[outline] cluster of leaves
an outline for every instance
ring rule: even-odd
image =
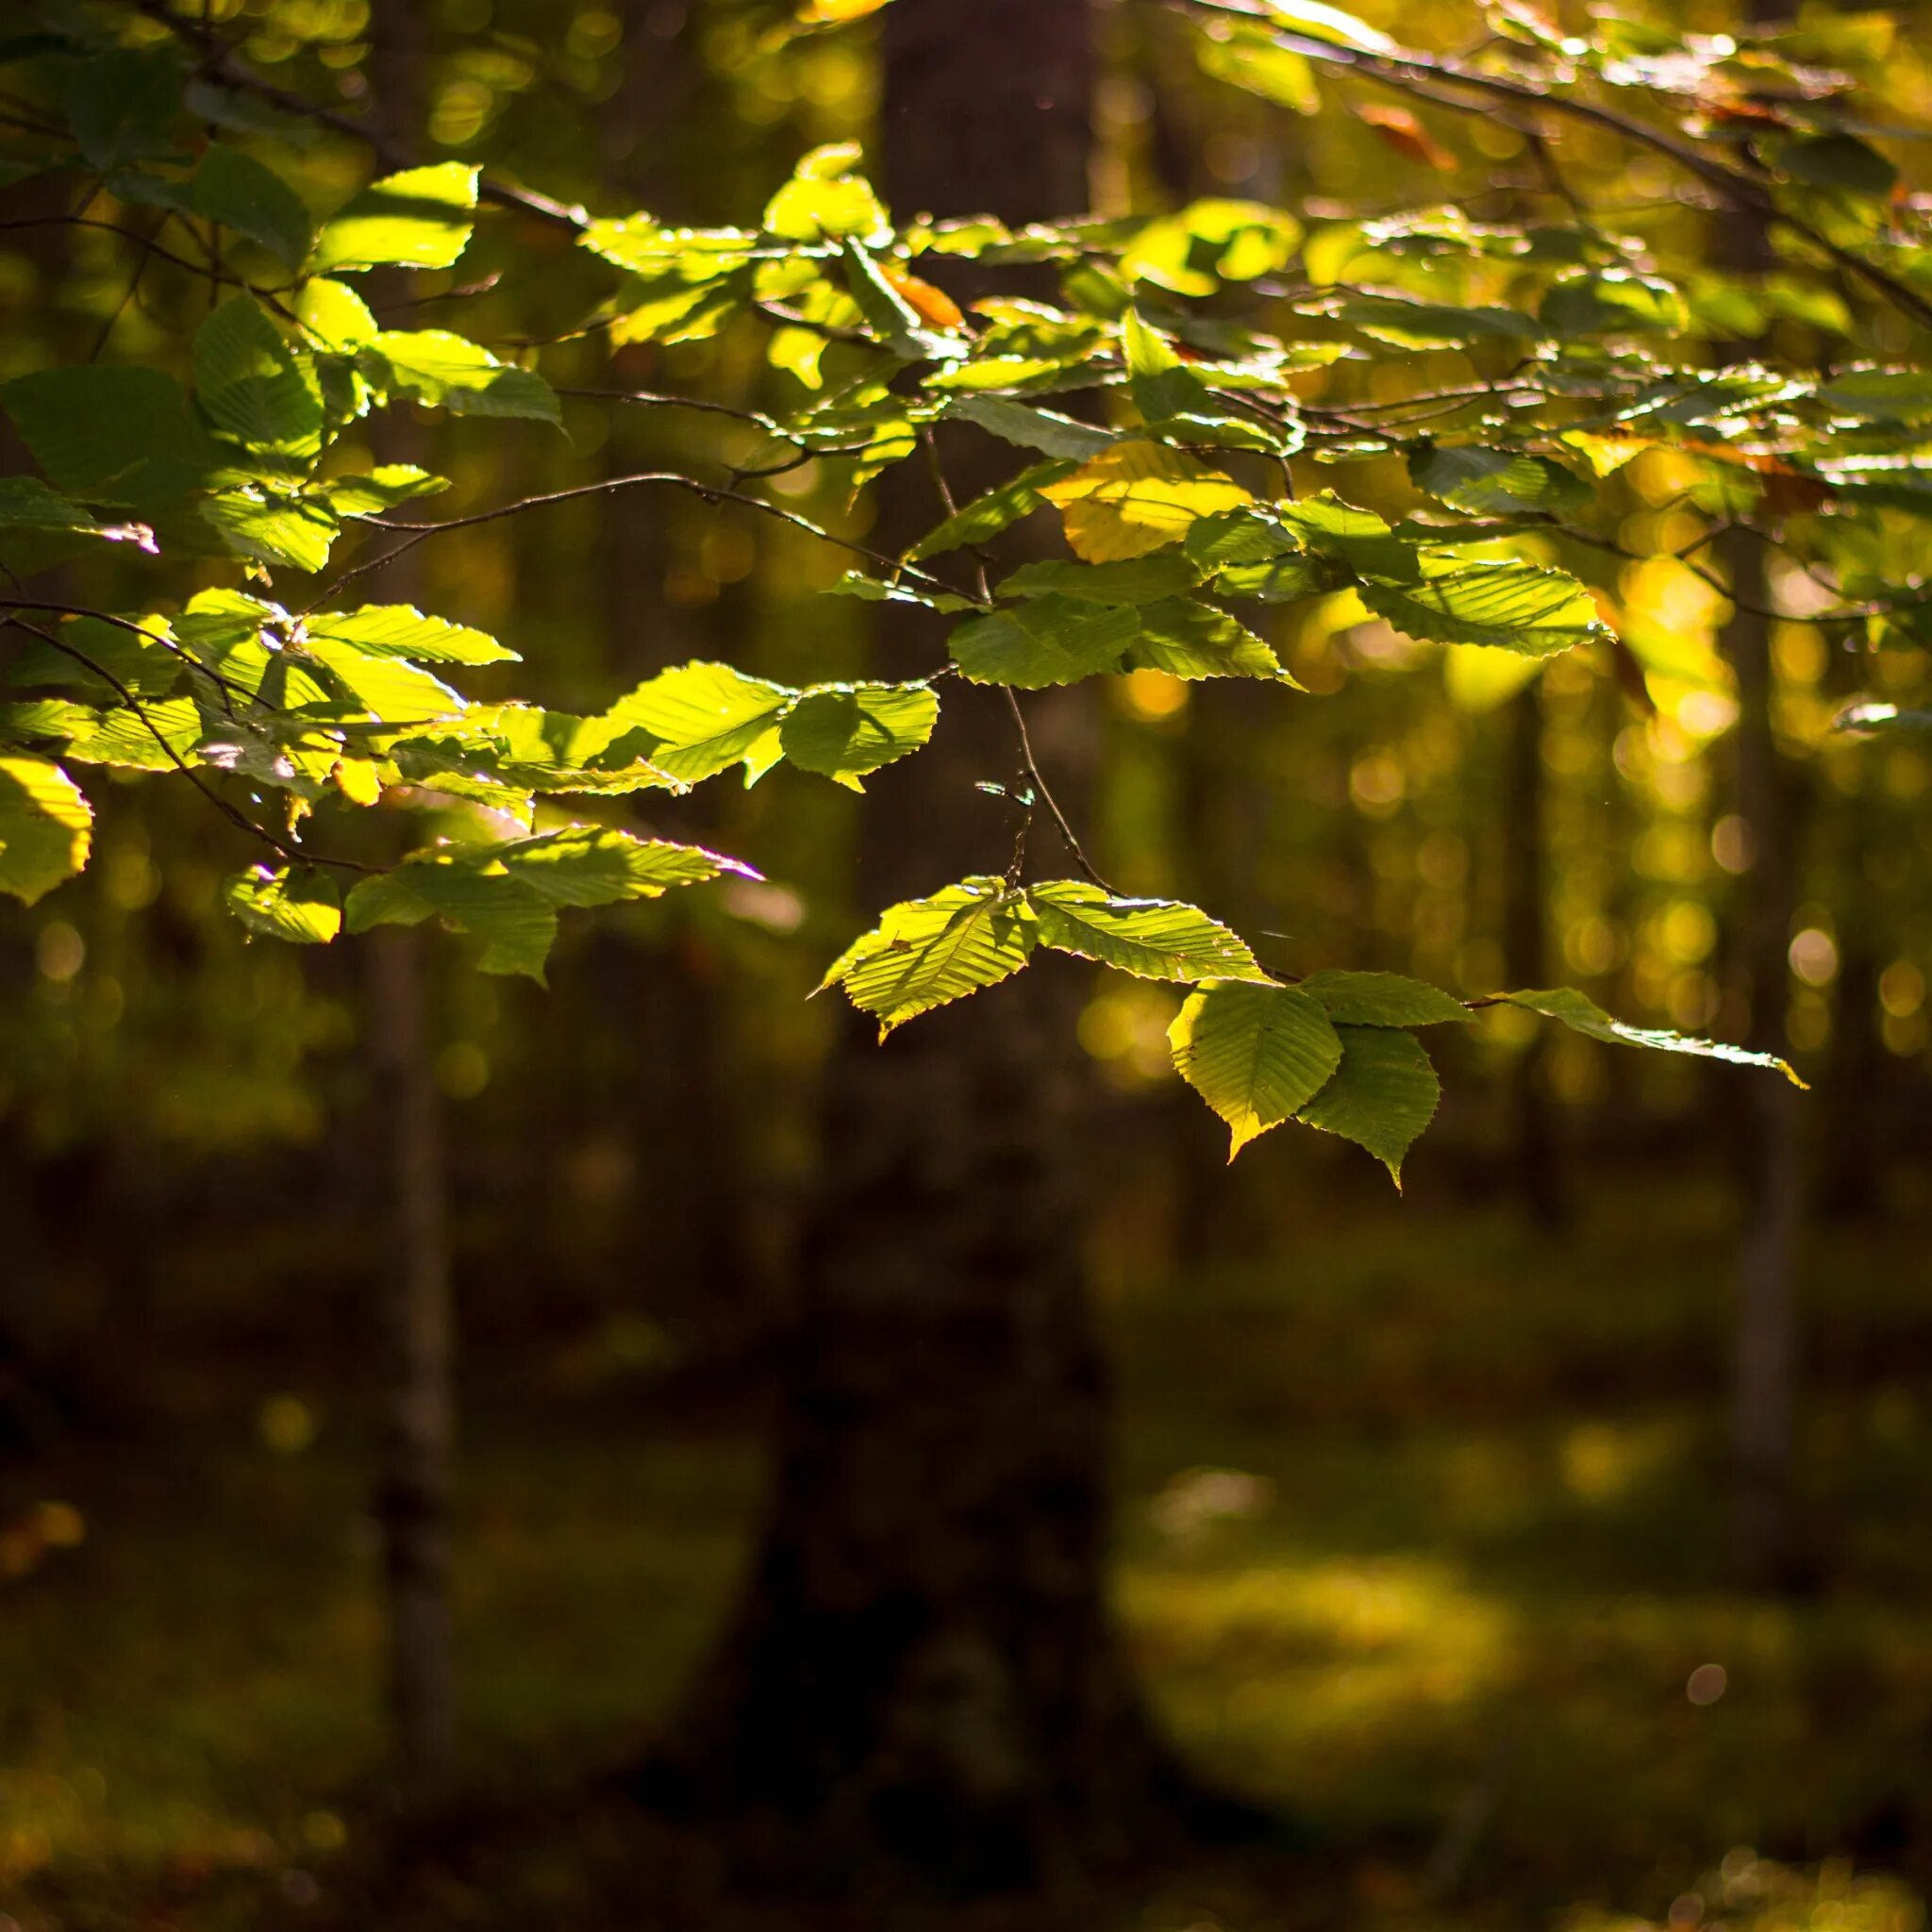
[[[1317,0],[1192,0],[1204,69],[1298,112],[1321,105],[1318,74],[1522,121],[1547,168],[1532,212],[1488,223],[1448,205],[1317,225],[1259,203],[1212,198],[1152,219],[895,221],[842,146],[808,154],[750,228],[690,230],[638,213],[598,220],[448,162],[390,168],[319,219],[287,102],[188,15],[48,12],[45,29],[2,50],[37,109],[8,175],[79,190],[68,221],[108,225],[218,297],[173,362],[77,361],[15,375],[0,400],[41,473],[0,479],[1,611],[15,639],[0,730],[0,887],[31,900],[86,863],[90,812],[71,767],[180,774],[269,852],[227,894],[251,930],[301,942],[432,915],[480,939],[485,969],[541,974],[560,906],[599,906],[745,868],[702,849],[560,817],[559,799],[604,802],[787,763],[849,786],[928,741],[948,677],[1005,689],[1039,804],[1068,829],[1026,743],[1017,693],[1136,671],[1297,688],[1263,630],[1273,608],[1342,596],[1407,638],[1521,658],[1616,649],[1613,600],[1587,574],[1625,551],[1616,479],[1644,451],[1670,451],[1704,535],[1674,559],[1727,591],[1696,553],[1736,525],[1784,550],[1824,589],[1808,619],[1865,637],[1919,632],[1926,606],[1891,575],[1890,530],[1932,509],[1932,374],[1871,359],[1872,312],[1932,321],[1923,211],[1859,129],[1851,64],[1882,54],[1857,26],[1711,37],[1611,20],[1586,42],[1499,0],[1484,52],[1464,61],[1408,49]],[[446,328],[387,328],[357,286],[371,271],[446,271],[469,245],[481,199],[566,229],[613,274],[591,327],[618,344],[757,332],[791,401],[754,414],[710,405],[737,440],[717,478],[668,472],[611,483],[682,488],[833,537],[746,484],[812,459],[857,489],[969,433],[1012,448],[1017,469],[893,558],[865,551],[838,591],[953,617],[944,663],[911,680],[784,687],[715,662],[671,670],[591,718],[458,692],[448,674],[517,661],[495,639],[406,606],[343,602],[346,581],[443,527],[395,516],[445,483],[414,466],[358,464],[351,431],[396,405],[560,425],[558,395],[539,371]],[[1235,933],[1194,907],[1120,897],[1097,877],[1029,882],[1018,861],[890,909],[826,974],[886,1028],[1018,972],[1040,945],[1190,990],[1171,1035],[1176,1066],[1244,1141],[1291,1117],[1359,1141],[1393,1170],[1433,1112],[1438,1084],[1413,1028],[1468,1019],[1470,1008],[1421,983],[1366,974],[1270,974]],[[1661,259],[1651,238],[1605,226],[1562,176],[1550,136],[1568,117],[1586,119],[1680,170],[1685,192],[1765,238],[1765,266],[1745,274]],[[388,864],[323,855],[306,838],[377,806],[436,815],[445,840]],[[122,609],[33,599],[32,573],[93,555],[151,586]],[[1619,1025],[1574,992],[1496,994],[1603,1039],[1759,1062],[1738,1050]],[[1352,501],[1349,476],[1397,465],[1417,508],[1391,518]],[[958,265],[1024,271],[1031,292],[958,303],[944,285]],[[1370,122],[1431,166],[1441,150],[1410,110],[1383,108]],[[1001,558],[1005,531],[1057,519],[1064,556]],[[1814,354],[1774,360],[1762,339],[1782,320]],[[285,801],[277,824],[258,823],[224,786]],[[1870,703],[1846,713],[1850,729],[1912,722]],[[1430,391],[1415,373],[1459,356],[1464,378]],[[344,537],[389,545],[326,575]],[[272,596],[283,577],[311,579],[307,601]]]

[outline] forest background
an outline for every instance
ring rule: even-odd
[[[1907,1927],[1932,1873],[1924,1277],[1932,832],[1924,741],[1834,729],[1853,700],[1927,701],[1920,649],[1840,650],[1781,575],[1759,702],[1772,789],[1754,792],[1730,609],[1708,582],[1656,559],[1689,539],[1683,473],[1654,452],[1628,477],[1628,561],[1592,575],[1621,641],[1505,668],[1400,636],[1343,594],[1269,613],[1268,637],[1310,699],[1139,670],[1108,682],[1072,742],[1085,845],[1119,889],[1208,905],[1276,962],[1403,972],[1475,998],[1503,986],[1576,985],[1622,1018],[1788,1053],[1810,1095],[1738,1068],[1626,1051],[1491,1007],[1438,1051],[1445,1097],[1396,1194],[1359,1147],[1292,1126],[1224,1166],[1225,1141],[1169,1062],[1176,990],[1061,965],[1086,1108],[1074,1241],[1113,1386],[1111,1594],[1134,1675],[1197,1777],[1256,1807],[1081,1907],[1126,1924],[1539,1924],[1581,1915]],[[787,1379],[810,1348],[813,1230],[857,1208],[828,1075],[844,1024],[818,977],[874,913],[860,815],[897,809],[901,843],[930,834],[882,773],[864,800],[791,774],[679,800],[678,827],[765,874],[565,923],[541,987],[485,974],[449,939],[397,956],[252,943],[221,902],[245,849],[186,787],[100,785],[91,870],[30,908],[0,901],[0,1187],[8,1232],[0,1333],[0,1910],[25,1926],[528,1923],[530,1912],[756,1922],[778,1892],[897,1887],[908,1846],[839,1876],[665,1803],[633,1770],[683,1707],[745,1581]],[[851,141],[871,159],[921,45],[893,11],[668,0],[594,7],[269,0],[206,11],[259,72],[384,118],[409,157],[460,159],[586,208],[749,225],[807,150]],[[556,708],[586,711],[665,667],[714,658],[787,684],[869,668],[872,608],[821,595],[851,559],[730,502],[611,491],[443,538],[413,554],[411,598],[515,643]],[[1310,232],[1438,203],[1508,219],[1540,144],[1504,118],[1392,112],[1377,94],[1282,79],[1267,101],[1204,73],[1181,21],[1128,3],[1080,11],[1084,205],[1116,218],[1232,199],[1290,208]],[[540,342],[564,425],[422,417],[393,450],[454,478],[437,513],[708,458],[706,424],[571,393],[613,386],[795,405],[799,378],[753,329],[625,347],[569,339],[597,275],[568,237],[504,221],[393,296],[511,354]],[[451,1630],[429,1609],[429,1766],[399,1759],[394,1619],[397,1276],[453,1285],[458,1349]],[[0,235],[7,368],[142,353],[148,317],[124,234],[58,225]],[[959,99],[1003,102],[1009,171],[1038,167],[1022,108],[1028,24],[899,0],[933,22]],[[1821,14],[1879,80],[1877,139],[1913,179],[1929,84],[1913,20]],[[1793,299],[1740,310],[1718,221],[1690,200],[1680,214],[1690,312],[1716,341],[1834,329]],[[1604,219],[1677,191],[1610,134],[1568,126],[1555,155]],[[1364,17],[1413,45],[1469,47],[1484,27],[1460,5]],[[1795,1296],[1794,1409],[1739,1399]],[[783,503],[865,540],[839,478],[808,466],[778,479]],[[944,1252],[997,1243],[1010,1201],[976,1189],[947,1199]],[[307,162],[348,194],[370,172],[366,144],[325,142]],[[871,1076],[948,1095],[896,1038]],[[1421,348],[1436,384],[1467,379],[1462,351]],[[991,194],[1000,140],[959,125]],[[415,974],[419,1023],[387,1027]]]

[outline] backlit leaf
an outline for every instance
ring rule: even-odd
[[[31,758],[0,757],[0,890],[29,906],[86,867],[92,841],[92,812],[85,797],[59,765]]]
[[[1408,636],[1444,642],[1497,646],[1541,658],[1607,637],[1588,590],[1565,573],[1515,562],[1461,564],[1415,583],[1391,583],[1370,577],[1359,586],[1363,603]]]
[[[447,268],[457,261],[470,239],[476,198],[477,167],[448,161],[406,170],[374,180],[329,221],[318,237],[312,268],[323,275],[386,265],[422,269]]]
[[[857,940],[828,969],[820,990],[840,983],[855,1006],[880,1018],[882,1037],[914,1016],[1008,978],[1025,965],[1037,937],[1036,916],[1024,896],[994,877],[971,877],[924,899],[905,902],[889,908],[875,928]]]
[[[1431,447],[1409,456],[1409,475],[1419,489],[1471,515],[1516,514],[1529,509],[1559,514],[1590,506],[1595,494],[1582,478],[1550,459],[1524,453],[1467,446]]]
[[[1557,1020],[1574,1030],[1602,1041],[1781,1071],[1797,1087],[1807,1085],[1781,1057],[1727,1043],[1689,1037],[1668,1030],[1633,1027],[1616,1020],[1577,991],[1567,989],[1519,991],[1497,996],[1510,1004]]]
[[[1250,1140],[1295,1115],[1324,1087],[1341,1061],[1341,1043],[1322,1005],[1305,992],[1285,987],[1219,982],[1198,988],[1186,1001],[1168,1032],[1174,1067],[1231,1128],[1230,1161]]]
[[[769,735],[775,754],[777,721],[794,694],[789,688],[747,675],[724,663],[693,662],[658,674],[614,705],[607,716],[616,725],[643,733],[649,746],[647,757],[663,771],[688,782],[697,782],[760,753],[760,741]]]
[[[1034,689],[1072,683],[1115,668],[1141,626],[1136,610],[1087,603],[1050,593],[1026,604],[989,613],[955,628],[948,641],[949,653],[968,680]]]
[[[1044,486],[1040,493],[1061,508],[1069,544],[1084,560],[1096,563],[1138,557],[1181,541],[1199,519],[1249,502],[1249,493],[1225,475],[1179,451],[1156,442],[1129,439],[1116,443],[1067,476]]]
[[[1293,685],[1296,681],[1281,668],[1273,648],[1223,609],[1194,599],[1171,598],[1144,607],[1140,613],[1140,630],[1124,659],[1127,668],[1157,670],[1189,681],[1218,676],[1262,677]]]
[[[939,696],[924,684],[857,683],[814,686],[800,693],[783,718],[779,736],[784,755],[796,766],[830,776],[857,791],[862,776],[918,749],[928,741],[939,714]]]
[[[282,869],[256,866],[229,879],[224,891],[227,908],[252,932],[291,943],[326,944],[340,932],[342,920],[341,893],[334,880],[317,868]]]
[[[1101,888],[1076,879],[1028,886],[1027,898],[1038,917],[1038,943],[1098,961],[1111,968],[1152,980],[1195,982],[1208,979],[1266,981],[1268,977],[1240,937],[1195,907],[1175,901],[1113,897]]]
[[[472,665],[518,660],[518,655],[480,631],[420,612],[409,605],[366,606],[352,611],[309,612],[300,622],[309,639],[326,639],[344,643],[370,657],[415,658],[425,662]]]
[[[468,339],[442,329],[415,331],[382,331],[362,350],[360,365],[380,387],[458,414],[537,419],[560,426],[560,407],[551,385],[533,371],[506,364]]]

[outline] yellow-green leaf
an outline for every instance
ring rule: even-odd
[[[1234,508],[1251,500],[1248,492],[1224,474],[1178,450],[1152,441],[1132,438],[1112,445],[1062,479],[1043,485],[1039,493],[1061,508],[1069,545],[1086,561],[1099,563],[1138,557],[1181,541],[1199,518]]]
[[[49,891],[85,869],[90,851],[93,813],[85,797],[58,764],[29,758],[0,758],[0,890],[31,906]]]
[[[1341,1043],[1321,1003],[1296,989],[1228,981],[1202,986],[1187,999],[1168,1034],[1175,1068],[1231,1128],[1230,1161],[1252,1139],[1292,1117],[1323,1089],[1341,1061]]]

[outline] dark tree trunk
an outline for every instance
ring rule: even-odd
[[[1788,1578],[1795,1556],[1790,1502],[1798,1339],[1797,1272],[1807,1184],[1795,1091],[1780,1078],[1762,1077],[1744,1083],[1744,1228],[1739,1255],[1732,1436],[1734,1467],[1733,1553],[1740,1576],[1762,1588]],[[1790,927],[1795,900],[1795,782],[1776,746],[1773,719],[1774,675],[1769,621],[1740,608],[1724,629],[1724,647],[1735,672],[1740,713],[1734,736],[1736,811],[1747,829],[1750,864],[1740,882],[1735,945],[1736,965],[1750,1007],[1746,1043],[1759,1051],[1785,1052]],[[1740,534],[1728,541],[1726,559],[1739,596],[1760,607],[1767,593],[1761,545]]]
[[[453,1321],[441,1110],[430,1064],[424,983],[427,965],[424,937],[413,929],[383,929],[365,938],[371,1059],[384,1127],[389,1203],[376,1303],[382,1374],[375,1502],[388,1594],[387,1706],[397,1776],[406,1799],[419,1802],[445,1784],[455,1762],[455,1682],[451,1628],[449,1518],[454,1424],[452,1383]]]
[[[1121,1656],[1107,1600],[1108,1435],[1106,1367],[1083,1276],[1088,1088],[1074,1039],[1081,976],[1045,962],[1008,985],[913,1023],[881,1047],[869,1022],[845,1024],[828,1068],[823,1188],[802,1257],[799,1322],[783,1398],[771,1511],[740,1616],[691,1709],[675,1772],[691,1798],[788,1822],[785,1844],[809,1845],[829,1877],[883,1856],[960,1890],[1023,1883],[1129,1853],[1155,1815],[1165,1767]],[[1084,205],[1091,41],[1086,0],[924,0],[887,14],[884,183],[900,216],[988,209],[1015,221],[1064,213]],[[871,783],[855,886],[860,914],[1006,861],[1013,808],[974,792],[974,780],[1013,776],[1013,725],[999,695],[952,684],[935,744]],[[1062,779],[1087,740],[1077,702],[1032,713],[1036,750]],[[886,664],[930,663],[944,636],[917,614],[881,626]],[[940,512],[924,502],[889,511],[895,541]],[[961,463],[951,481],[962,495],[991,480]],[[1039,862],[1059,869],[1048,831],[1034,826]]]
[[[1548,984],[1542,710],[1540,679],[1521,689],[1507,704],[1505,785],[1503,948],[1507,981],[1512,987],[1541,987]],[[1512,1063],[1509,1079],[1510,1168],[1521,1201],[1534,1221],[1543,1227],[1560,1226],[1568,1216],[1561,1160],[1544,1072],[1547,1029],[1540,1029]]]
[[[431,960],[424,928],[383,929],[366,937],[365,1040],[379,1123],[375,1138],[387,1196],[375,1289],[380,1389],[375,1499],[387,1588],[386,1699],[398,1795],[412,1806],[433,1799],[446,1785],[455,1766],[456,1700],[450,1595],[450,1505],[454,1447],[454,1335],[447,1174],[427,1005]],[[372,60],[380,122],[403,145],[412,145],[426,90],[425,21],[414,8],[386,11]],[[435,465],[421,419],[399,404],[377,425],[383,460]],[[425,552],[419,546],[388,566],[372,594],[396,602],[423,603]],[[378,304],[405,298],[412,278],[385,271],[375,291]]]

